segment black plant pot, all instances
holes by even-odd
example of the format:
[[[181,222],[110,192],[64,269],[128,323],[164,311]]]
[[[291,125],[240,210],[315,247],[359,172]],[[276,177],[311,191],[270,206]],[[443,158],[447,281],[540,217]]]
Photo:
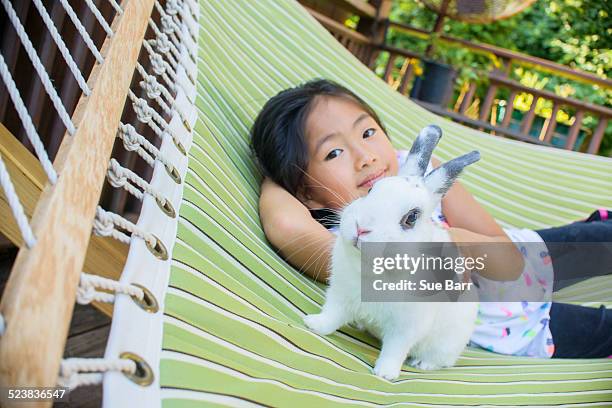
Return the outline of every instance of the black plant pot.
[[[451,98],[457,74],[457,71],[451,66],[432,61],[424,60],[424,75],[416,77],[410,94],[410,97],[415,99],[445,107]]]

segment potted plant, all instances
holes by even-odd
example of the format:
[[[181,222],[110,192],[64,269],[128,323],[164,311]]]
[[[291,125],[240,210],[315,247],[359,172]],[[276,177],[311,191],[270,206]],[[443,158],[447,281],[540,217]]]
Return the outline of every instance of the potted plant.
[[[426,58],[421,61],[422,64],[423,74],[416,78],[410,95],[413,98],[429,103],[442,106],[447,105],[452,94],[457,73],[453,66],[447,63],[448,47],[440,41],[440,37],[439,33],[431,33],[427,45]]]
[[[465,82],[478,82],[482,79],[476,73],[482,68],[477,64],[476,57],[469,50],[456,46],[452,47],[440,39],[440,33],[431,33],[427,45],[426,57],[421,61],[423,74],[415,79],[410,97],[443,107],[447,106],[452,96],[456,84],[461,86]]]

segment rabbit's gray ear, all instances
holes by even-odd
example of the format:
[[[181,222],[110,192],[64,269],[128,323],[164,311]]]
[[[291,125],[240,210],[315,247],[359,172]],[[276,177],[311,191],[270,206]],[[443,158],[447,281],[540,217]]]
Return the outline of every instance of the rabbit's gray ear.
[[[449,189],[465,167],[479,160],[481,154],[477,151],[473,151],[451,160],[430,172],[424,179],[426,188],[433,194],[442,197]]]
[[[398,171],[398,176],[418,176],[422,177],[424,175],[429,163],[433,151],[442,136],[442,131],[438,126],[430,125],[422,129],[413,144],[405,162]]]

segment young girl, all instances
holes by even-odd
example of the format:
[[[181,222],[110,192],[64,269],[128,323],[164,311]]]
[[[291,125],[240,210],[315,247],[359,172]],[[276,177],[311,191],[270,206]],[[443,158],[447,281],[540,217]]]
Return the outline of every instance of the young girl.
[[[289,262],[315,279],[326,282],[338,211],[355,199],[366,195],[374,183],[381,178],[395,175],[407,152],[394,150],[379,117],[363,100],[346,88],[326,80],[315,80],[281,92],[266,103],[251,129],[252,148],[265,178],[262,185],[260,201],[260,218],[268,239]],[[602,305],[599,309],[553,302],[481,302],[476,328],[469,344],[499,353],[546,358],[583,358],[606,357],[612,355],[612,313]],[[523,275],[523,259],[519,251],[526,253],[526,243],[577,242],[612,242],[612,220],[608,211],[600,210],[584,221],[546,230],[502,229],[461,184],[457,181],[444,198],[432,218],[447,228],[453,242],[514,242],[518,252],[499,259],[488,259],[486,278],[501,281],[515,281],[523,276],[530,286],[530,278]],[[537,280],[544,290],[558,290],[581,279],[573,275],[574,271],[552,245],[548,247],[550,258],[542,257],[542,263],[553,263],[550,274]],[[610,273],[609,267],[590,271],[590,277]],[[433,158],[433,166],[441,164]]]

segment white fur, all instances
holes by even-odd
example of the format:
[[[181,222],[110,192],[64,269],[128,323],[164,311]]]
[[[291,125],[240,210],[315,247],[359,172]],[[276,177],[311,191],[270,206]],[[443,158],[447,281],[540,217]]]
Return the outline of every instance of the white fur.
[[[442,170],[428,178],[417,175],[390,177],[378,181],[368,195],[353,202],[343,211],[340,224],[340,233],[333,248],[331,275],[324,305],[320,314],[307,315],[303,321],[311,329],[321,335],[331,334],[345,324],[353,322],[366,329],[382,341],[381,351],[373,371],[377,375],[390,380],[398,378],[405,358],[410,355],[409,364],[420,369],[431,370],[454,365],[469,339],[474,327],[477,310],[477,304],[472,291],[469,292],[470,302],[361,302],[361,261],[359,249],[361,242],[449,242],[450,238],[447,232],[431,221],[431,215],[443,195],[435,193],[443,183],[448,181],[445,177],[446,171]],[[421,209],[421,215],[413,228],[403,229],[399,222],[403,215],[416,206]],[[357,238],[356,224],[372,232]],[[414,167],[412,159],[408,164]]]

